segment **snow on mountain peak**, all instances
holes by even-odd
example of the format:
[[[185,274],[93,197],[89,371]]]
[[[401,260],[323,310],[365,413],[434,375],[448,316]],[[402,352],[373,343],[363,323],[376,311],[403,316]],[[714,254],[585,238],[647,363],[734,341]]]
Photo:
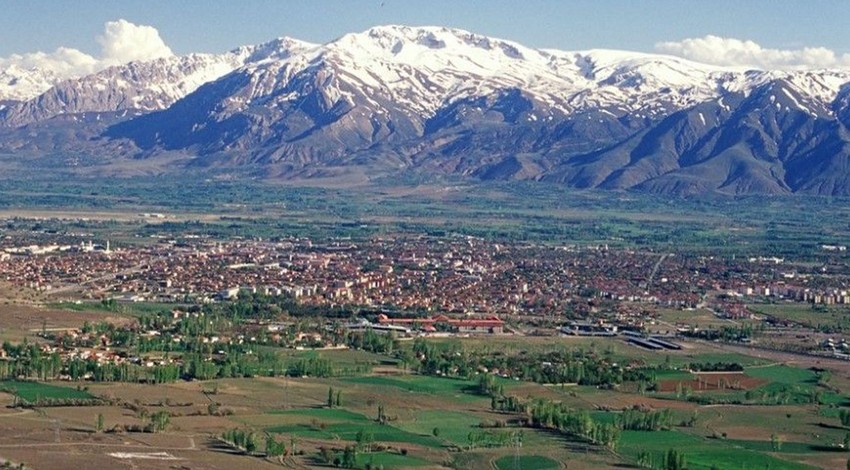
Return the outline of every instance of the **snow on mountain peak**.
[[[233,50],[231,54],[237,56],[244,63],[248,63],[259,62],[265,60],[274,60],[285,59],[295,54],[317,47],[318,45],[285,36],[257,45],[244,46]]]
[[[601,49],[574,52],[530,48],[511,41],[489,37],[459,29],[434,26],[384,25],[345,35],[320,46],[284,36],[262,44],[237,48],[225,54],[170,57],[126,65],[81,79],[81,83],[92,82],[91,90],[118,89],[133,96],[121,106],[145,110],[163,109],[202,85],[232,72],[249,77],[238,97],[227,101],[237,108],[298,100],[301,95],[318,91],[327,105],[343,99],[354,105],[356,95],[363,96],[375,112],[384,112],[378,101],[388,100],[425,119],[441,108],[459,100],[499,94],[515,88],[543,108],[565,114],[602,110],[617,116],[632,113],[638,117],[656,117],[731,93],[748,94],[752,89],[778,79],[784,79],[803,95],[827,105],[850,78],[847,72],[764,72],[708,65],[673,56]],[[37,86],[52,78],[16,71],[0,70],[0,98],[23,96],[11,93],[29,80]],[[112,100],[89,98],[85,106],[56,105],[55,112],[74,112],[112,106]]]

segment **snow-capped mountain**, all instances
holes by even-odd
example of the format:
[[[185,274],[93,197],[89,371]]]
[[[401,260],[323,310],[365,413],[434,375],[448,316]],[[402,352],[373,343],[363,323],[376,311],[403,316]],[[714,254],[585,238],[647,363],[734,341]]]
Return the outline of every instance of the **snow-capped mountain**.
[[[61,80],[54,71],[50,70],[33,69],[29,69],[16,64],[12,64],[4,68],[0,68],[0,102],[7,101],[24,101],[42,93]]]
[[[290,55],[312,45],[288,38],[280,38],[271,42],[255,46],[242,47],[223,54],[195,54],[159,58],[151,61],[135,62],[109,68],[80,78],[60,81],[42,93],[25,101],[8,105],[5,110],[0,110],[0,123],[14,127],[45,120],[60,115],[71,115],[83,113],[109,113],[122,112],[121,116],[132,116],[166,108],[203,84],[215,80],[239,67],[251,62],[286,58]]]
[[[762,71],[709,66],[670,56],[603,50],[572,52],[532,49],[513,42],[441,27],[381,26],[318,46],[284,38],[264,45],[240,48],[221,56],[195,55],[123,66],[59,85],[33,100],[8,108],[6,126],[44,121],[60,114],[133,110],[103,132],[104,142],[131,144],[135,157],[176,152],[198,157],[195,162],[215,161],[217,165],[266,165],[277,175],[309,175],[325,169],[364,167],[374,171],[431,171],[462,174],[485,179],[534,179],[558,181],[577,187],[637,188],[661,192],[824,192],[850,195],[850,169],[842,179],[823,173],[841,168],[841,158],[850,158],[850,70]]]

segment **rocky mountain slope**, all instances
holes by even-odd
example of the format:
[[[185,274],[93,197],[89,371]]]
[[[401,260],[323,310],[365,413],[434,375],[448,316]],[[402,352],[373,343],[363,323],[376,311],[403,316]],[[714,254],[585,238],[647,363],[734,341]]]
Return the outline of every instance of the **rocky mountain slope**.
[[[602,50],[571,52],[531,49],[516,43],[446,28],[386,26],[346,36],[320,46],[283,38],[264,45],[241,48],[219,56],[196,55],[130,64],[59,84],[38,97],[0,109],[0,150],[47,152],[77,145],[67,131],[75,126],[88,128],[85,150],[141,159],[171,154],[191,157],[190,164],[263,168],[266,175],[289,177],[368,169],[368,173],[411,171],[466,175],[482,179],[528,179],[555,181],[582,188],[637,189],[661,193],[805,193],[850,195],[850,70],[780,72],[721,68],[669,56]],[[46,147],[33,145],[33,132],[46,134],[61,126],[65,137]],[[99,124],[92,113],[110,113]]]

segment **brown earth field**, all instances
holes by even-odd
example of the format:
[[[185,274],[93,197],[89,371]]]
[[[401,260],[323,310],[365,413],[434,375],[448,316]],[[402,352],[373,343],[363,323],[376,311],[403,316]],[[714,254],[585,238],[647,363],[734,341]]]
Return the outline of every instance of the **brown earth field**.
[[[88,384],[89,393],[114,401],[114,405],[45,407],[36,409],[9,409],[11,395],[0,393],[0,431],[0,457],[29,468],[53,470],[66,469],[248,469],[281,468],[281,461],[260,456],[237,455],[215,437],[229,429],[254,429],[262,435],[268,427],[309,422],[311,412],[326,413],[324,403],[329,385],[344,390],[345,407],[342,416],[350,412],[371,416],[378,402],[385,404],[400,427],[414,426],[422,411],[444,410],[449,418],[455,412],[468,416],[470,421],[504,419],[503,415],[489,411],[489,400],[475,395],[461,394],[456,401],[447,395],[409,391],[401,388],[355,383],[342,379],[258,378],[224,379],[205,382],[197,381],[155,385],[116,383]],[[609,468],[619,461],[616,455],[565,440],[545,431],[528,429],[523,451],[533,455],[543,455],[569,464],[569,468],[599,469]],[[434,447],[412,442],[386,442],[395,456],[404,449],[419,470],[442,468],[455,459],[456,468],[487,468],[491,460],[510,454],[511,449],[482,449],[473,452],[451,453],[447,446]],[[315,459],[320,447],[328,447],[338,452],[348,443],[337,438],[285,434],[277,436],[291,449],[290,437],[297,438],[299,453],[284,458],[284,468],[329,468]],[[159,433],[128,432],[124,427],[145,424],[141,411],[148,415],[163,411],[172,415],[167,429]],[[557,391],[534,384],[517,384],[515,392],[536,396],[535,390],[557,397]],[[229,413],[221,416],[209,416],[208,405],[214,402]],[[103,415],[104,432],[96,432],[97,415]],[[325,424],[335,422],[335,410],[320,420]],[[430,432],[413,429],[410,433],[430,436]],[[287,414],[286,410],[302,410],[304,414]],[[406,468],[395,463],[391,468]]]
[[[56,331],[80,327],[84,322],[94,323],[105,321],[118,325],[124,324],[130,320],[108,312],[79,312],[26,305],[16,305],[0,304],[0,340],[20,341],[21,338],[35,335],[43,329]]]
[[[664,380],[659,382],[659,392],[675,392],[679,386],[683,387],[687,387],[694,391],[751,390],[768,383],[769,382],[763,379],[750,377],[741,372],[726,372],[722,373],[698,373],[694,379],[688,380],[680,380],[676,379]]]

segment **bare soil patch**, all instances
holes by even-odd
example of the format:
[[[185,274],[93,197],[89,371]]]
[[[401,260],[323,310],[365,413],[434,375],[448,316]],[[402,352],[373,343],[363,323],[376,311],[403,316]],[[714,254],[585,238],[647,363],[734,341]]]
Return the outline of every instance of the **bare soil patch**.
[[[27,305],[10,305],[2,304],[0,308],[0,329],[10,333],[21,333],[26,334],[41,331],[42,328],[50,329],[73,328],[78,328],[85,322],[95,323],[99,321],[106,321],[121,325],[131,320],[106,312],[80,312],[47,308]]]
[[[690,380],[684,380],[676,379],[664,380],[659,382],[659,391],[664,392],[675,392],[679,387],[688,388],[693,391],[722,391],[751,390],[769,383],[766,380],[747,376],[742,372],[730,372],[726,373],[697,373],[695,378]]]
[[[689,402],[674,400],[668,400],[644,396],[625,394],[613,394],[604,396],[594,396],[584,397],[586,402],[597,408],[615,410],[636,408],[665,409],[691,410],[699,406]]]

